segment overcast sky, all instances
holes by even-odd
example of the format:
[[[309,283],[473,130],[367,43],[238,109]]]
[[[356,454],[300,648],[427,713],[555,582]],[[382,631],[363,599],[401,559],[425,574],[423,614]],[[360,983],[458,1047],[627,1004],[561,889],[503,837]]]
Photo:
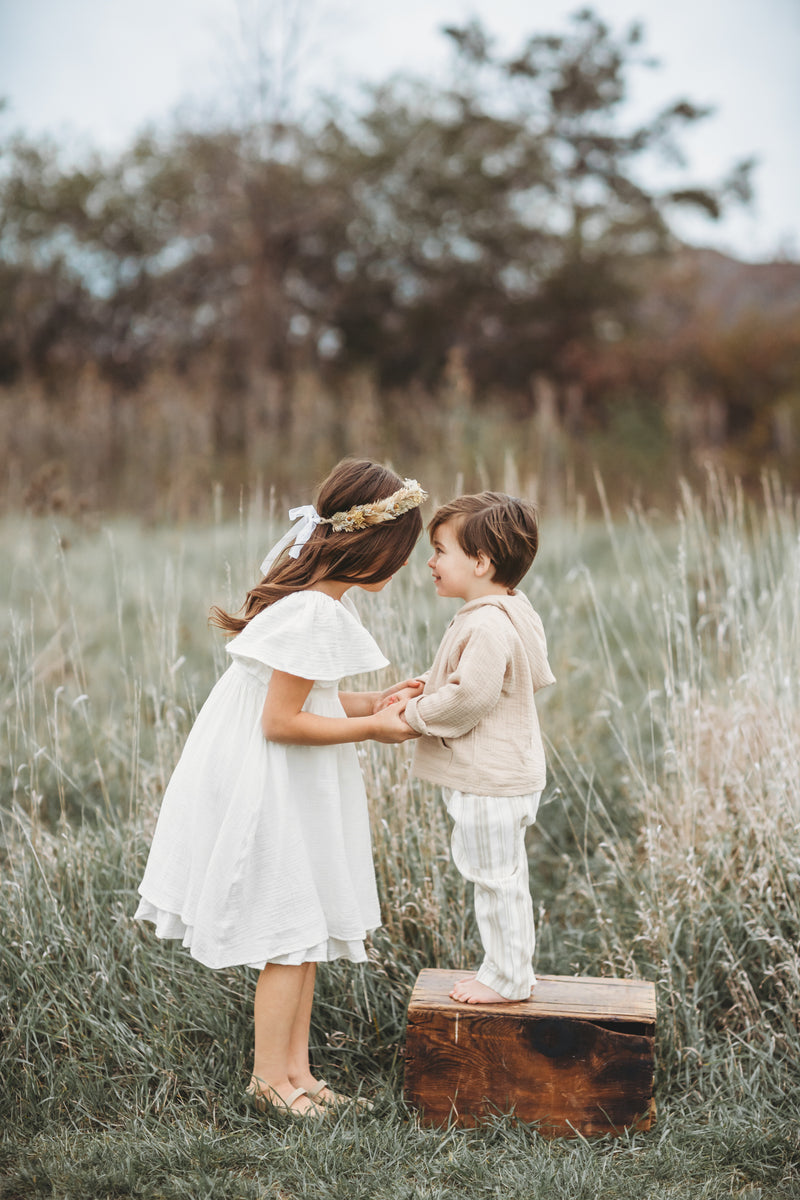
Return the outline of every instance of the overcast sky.
[[[1,128],[50,133],[74,149],[82,144],[117,151],[146,123],[235,106],[258,54],[280,65],[281,95],[293,115],[301,114],[317,91],[352,92],[358,80],[381,80],[396,71],[413,71],[445,80],[449,59],[440,26],[478,16],[503,50],[517,48],[529,33],[563,31],[579,3],[549,0],[325,0],[0,0],[0,95],[9,100]],[[658,71],[636,70],[629,108],[632,122],[681,95],[717,109],[687,140],[691,172],[700,181],[717,181],[739,158],[758,157],[755,206],[716,225],[697,219],[680,227],[685,237],[752,259],[800,253],[800,0],[598,0],[593,8],[618,31],[637,18],[645,25],[647,49],[662,62]],[[301,24],[295,30],[291,17],[300,12]]]

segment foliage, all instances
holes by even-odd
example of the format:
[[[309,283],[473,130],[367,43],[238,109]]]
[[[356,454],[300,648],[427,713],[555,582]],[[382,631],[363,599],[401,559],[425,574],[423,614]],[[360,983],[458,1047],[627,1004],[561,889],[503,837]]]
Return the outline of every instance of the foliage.
[[[637,129],[622,131],[619,119],[629,74],[639,59],[640,27],[618,38],[589,10],[578,13],[568,34],[531,36],[511,58],[494,53],[489,36],[478,23],[446,30],[456,53],[452,85],[444,90],[400,80],[376,89],[371,107],[354,121],[346,115],[325,129],[321,150],[335,170],[343,163],[358,189],[359,219],[350,235],[345,296],[344,350],[376,364],[386,383],[438,378],[451,348],[459,346],[474,380],[524,389],[534,371],[569,379],[571,350],[594,345],[610,320],[625,328],[633,321],[637,263],[664,252],[669,244],[667,217],[671,203],[692,203],[716,216],[729,187],[649,191],[636,182],[641,159],[674,146],[677,132],[707,114],[686,101],[676,102]],[[346,298],[355,291],[354,309]]]
[[[588,9],[562,35],[534,35],[511,57],[494,53],[489,35],[477,24],[446,30],[455,54],[452,85],[438,87],[413,78],[394,80],[372,91],[361,111],[322,110],[304,126],[285,123],[143,135],[115,161],[67,165],[53,145],[37,146],[17,137],[5,145],[0,192],[0,244],[8,303],[0,318],[0,378],[10,381],[26,371],[53,379],[68,366],[91,360],[109,377],[128,387],[159,364],[180,368],[211,361],[235,415],[220,416],[220,442],[242,440],[235,413],[237,394],[255,365],[282,373],[299,364],[346,368],[367,363],[385,384],[438,380],[452,348],[461,347],[473,378],[525,389],[534,370],[569,379],[573,352],[601,342],[609,323],[627,329],[634,317],[636,264],[666,250],[670,206],[689,203],[715,216],[729,199],[746,192],[746,168],[717,186],[645,189],[638,180],[642,158],[667,152],[679,159],[679,133],[707,114],[683,98],[631,131],[620,127],[630,71],[643,64],[640,27],[618,36]]]

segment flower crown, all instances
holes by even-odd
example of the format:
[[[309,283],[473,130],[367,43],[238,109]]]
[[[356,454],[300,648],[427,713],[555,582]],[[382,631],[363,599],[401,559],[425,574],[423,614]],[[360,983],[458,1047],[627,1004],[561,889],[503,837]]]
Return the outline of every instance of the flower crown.
[[[335,532],[361,530],[396,518],[408,511],[421,505],[427,497],[427,493],[422,489],[416,480],[405,478],[401,488],[384,499],[361,505],[356,505],[345,511],[338,512],[329,518],[319,518],[318,524],[330,524]]]
[[[415,479],[405,478],[402,487],[388,497],[381,500],[361,505],[356,505],[345,511],[338,512],[328,518],[321,518],[312,504],[290,509],[289,517],[297,522],[275,545],[261,564],[261,573],[265,577],[281,553],[290,545],[289,556],[296,559],[317,525],[330,524],[335,532],[362,530],[375,525],[395,519],[404,513],[422,504],[428,496]]]

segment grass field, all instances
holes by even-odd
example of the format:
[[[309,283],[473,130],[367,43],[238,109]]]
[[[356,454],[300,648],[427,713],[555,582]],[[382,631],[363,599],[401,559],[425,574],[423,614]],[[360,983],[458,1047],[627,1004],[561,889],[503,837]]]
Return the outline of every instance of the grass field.
[[[365,744],[361,752],[372,808],[375,859],[385,918],[366,967],[322,968],[312,1036],[316,1064],[337,1086],[362,1089],[378,1101],[373,1115],[347,1111],[321,1129],[256,1116],[244,1106],[254,972],[210,972],[132,921],[136,891],[162,790],[196,710],[225,662],[222,640],[205,625],[211,603],[238,604],[276,527],[259,504],[206,528],[150,529],[120,519],[99,530],[21,517],[0,522],[4,574],[0,757],[0,1023],[0,1196],[95,1200],[106,1197],[534,1198],[787,1198],[800,1196],[800,702],[800,512],[772,483],[752,502],[712,475],[703,497],[686,490],[675,513],[632,511],[613,521],[542,515],[542,551],[525,586],[544,621],[558,685],[540,698],[551,776],[530,844],[540,972],[641,976],[657,984],[657,1124],[652,1132],[614,1139],[549,1141],[507,1118],[472,1132],[424,1130],[401,1102],[404,1008],[419,968],[473,963],[479,950],[465,887],[449,860],[447,823],[435,790],[409,779],[408,749]],[[454,606],[433,596],[421,544],[408,568],[379,596],[356,595],[363,617],[401,676],[425,666]]]

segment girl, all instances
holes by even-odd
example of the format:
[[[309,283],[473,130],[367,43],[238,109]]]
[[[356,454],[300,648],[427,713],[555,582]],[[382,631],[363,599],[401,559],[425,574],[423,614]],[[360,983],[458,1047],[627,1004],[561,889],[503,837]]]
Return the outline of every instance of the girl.
[[[248,593],[240,617],[214,607],[211,620],[233,636],[226,649],[233,660],[201,708],[165,794],[140,891],[137,918],[154,922],[158,938],[180,938],[193,956],[213,969],[245,964],[260,970],[255,997],[255,1050],[249,1093],[258,1107],[276,1106],[294,1114],[320,1115],[324,1105],[343,1100],[310,1072],[309,1028],[317,962],[339,958],[365,962],[364,937],[380,923],[365,792],[354,743],[367,739],[396,744],[416,735],[402,719],[403,703],[379,708],[405,682],[383,692],[338,692],[339,678],[385,667],[388,662],[360,622],[346,592],[353,584],[377,593],[406,561],[422,529],[418,508],[426,496],[417,483],[367,460],[344,460],[331,473],[320,489],[317,505],[290,511],[299,520],[262,564],[263,580]]]

